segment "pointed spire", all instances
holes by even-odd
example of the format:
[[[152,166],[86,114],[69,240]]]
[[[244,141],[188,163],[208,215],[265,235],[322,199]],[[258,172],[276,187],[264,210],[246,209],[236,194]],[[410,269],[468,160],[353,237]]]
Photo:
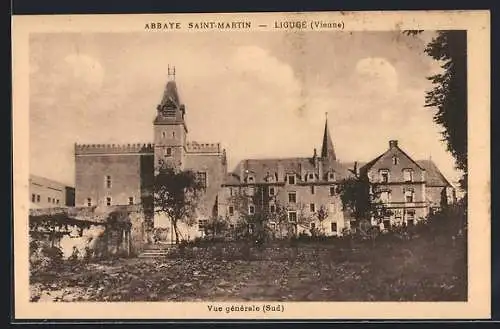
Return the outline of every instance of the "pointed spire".
[[[323,140],[321,155],[321,157],[326,159],[327,158],[331,160],[336,160],[336,157],[332,140],[329,132],[328,125],[328,114],[326,111],[325,116],[325,126]]]

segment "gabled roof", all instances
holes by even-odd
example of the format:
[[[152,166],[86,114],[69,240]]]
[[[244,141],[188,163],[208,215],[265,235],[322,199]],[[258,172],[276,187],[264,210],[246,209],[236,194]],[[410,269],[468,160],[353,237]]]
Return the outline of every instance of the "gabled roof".
[[[395,146],[401,153],[407,157],[412,161],[421,169],[425,171],[426,182],[426,186],[452,187],[452,186],[449,182],[444,176],[432,160],[414,160],[402,150],[397,146]],[[365,173],[382,157],[391,150],[390,149],[374,159],[362,166],[360,170],[361,173]]]
[[[362,171],[362,172],[366,172],[367,171],[384,156],[393,149],[391,148],[390,148],[380,155],[363,166]],[[405,156],[411,161],[419,168],[422,170],[426,170],[422,166],[405,152],[398,146],[397,145],[393,147],[395,148],[401,153]]]
[[[420,165],[422,167],[426,170],[426,186],[430,186],[451,187],[452,186],[449,182],[444,176],[432,160],[417,160],[417,161]]]

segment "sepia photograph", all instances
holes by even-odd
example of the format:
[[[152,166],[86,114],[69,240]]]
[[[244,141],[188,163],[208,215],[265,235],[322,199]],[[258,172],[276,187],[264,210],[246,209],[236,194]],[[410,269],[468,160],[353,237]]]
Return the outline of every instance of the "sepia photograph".
[[[182,21],[175,17],[138,20],[137,29],[130,31],[31,31],[27,37],[25,103],[27,107],[26,155],[27,199],[22,201],[27,209],[25,247],[28,253],[29,303],[79,304],[86,302],[202,302],[203,311],[213,314],[239,312],[284,313],[288,302],[468,302],[470,297],[470,233],[470,145],[470,62],[467,28],[349,29],[349,20],[267,17],[260,31],[253,19],[227,16],[218,19],[184,15]]]

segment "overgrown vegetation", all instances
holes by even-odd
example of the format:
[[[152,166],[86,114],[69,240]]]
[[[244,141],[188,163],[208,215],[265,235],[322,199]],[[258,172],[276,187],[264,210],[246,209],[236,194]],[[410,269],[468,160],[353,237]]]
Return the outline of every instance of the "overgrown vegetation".
[[[178,225],[180,221],[184,222],[188,224],[193,224],[193,220],[196,210],[200,194],[203,189],[202,184],[198,181],[195,173],[189,170],[183,171],[176,170],[175,168],[163,164],[158,168],[158,172],[155,176],[154,181],[154,203],[156,212],[167,216],[172,226],[175,236],[175,240],[177,244],[180,242],[180,235]]]

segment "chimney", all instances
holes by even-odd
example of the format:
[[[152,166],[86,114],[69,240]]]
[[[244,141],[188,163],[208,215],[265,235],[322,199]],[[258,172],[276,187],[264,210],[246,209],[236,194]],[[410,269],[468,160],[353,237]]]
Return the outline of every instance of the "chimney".
[[[389,143],[389,148],[397,147],[398,145],[398,141],[396,140],[390,140]]]
[[[356,160],[354,163],[354,168],[353,168],[355,175],[359,175],[358,168],[358,164]]]
[[[245,161],[241,161],[240,166],[240,183],[244,183],[245,166]]]
[[[277,169],[278,173],[278,181],[284,181],[285,177],[284,176],[284,171],[283,164],[279,162],[278,163]]]

